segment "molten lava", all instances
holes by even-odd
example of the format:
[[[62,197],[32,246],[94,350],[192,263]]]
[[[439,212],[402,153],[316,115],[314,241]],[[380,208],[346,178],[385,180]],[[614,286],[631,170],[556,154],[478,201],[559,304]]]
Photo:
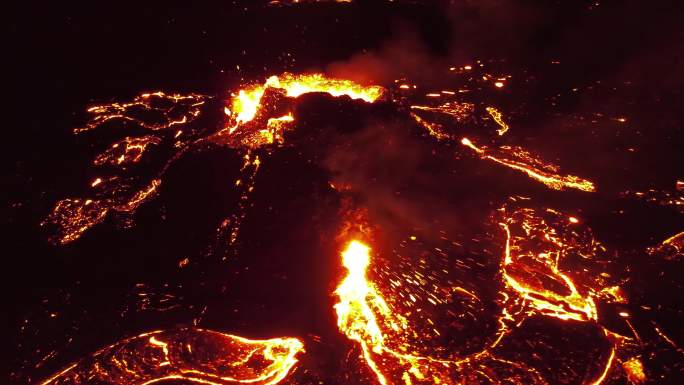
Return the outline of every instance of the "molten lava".
[[[498,135],[503,135],[509,130],[509,126],[504,122],[503,118],[503,114],[493,107],[487,107],[486,110],[495,121],[500,127],[501,128],[497,130]]]
[[[201,329],[183,329],[171,331],[157,331],[143,334],[119,342],[98,351],[89,358],[69,366],[52,377],[43,381],[41,385],[79,384],[144,385],[167,380],[182,380],[204,384],[217,385],[246,383],[264,385],[274,385],[284,379],[297,362],[296,355],[304,351],[302,342],[295,338],[277,338],[265,340],[250,340],[242,337]]]
[[[483,158],[525,173],[531,178],[540,182],[553,189],[560,190],[571,188],[589,192],[595,192],[596,188],[592,182],[573,175],[562,175],[558,174],[558,167],[554,165],[545,163],[533,157],[532,155],[520,148],[515,148],[507,146],[501,146],[496,152],[483,147],[479,147],[467,138],[462,138],[461,144],[471,149]],[[493,151],[495,155],[491,155]]]
[[[327,93],[335,97],[345,95],[355,99],[361,99],[367,102],[373,102],[381,96],[383,92],[382,86],[365,86],[349,80],[331,78],[319,73],[296,75],[286,73],[279,76],[274,75],[268,78],[264,84],[251,86],[241,90],[233,98],[230,109],[226,108],[226,112],[235,121],[235,125],[231,130],[235,129],[239,125],[251,121],[261,107],[261,100],[266,88],[271,88],[284,90],[285,96],[295,98],[306,93],[318,92]]]
[[[418,383],[448,384],[489,382],[500,383],[504,379],[516,383],[543,384],[544,380],[539,373],[523,364],[497,358],[491,352],[486,350],[458,360],[446,360],[417,355],[409,350],[410,346],[399,344],[399,350],[389,348],[390,343],[387,339],[390,332],[408,334],[413,332],[407,319],[390,308],[378,291],[374,283],[368,280],[366,273],[370,263],[370,248],[359,241],[353,240],[342,253],[342,262],[348,273],[335,291],[340,301],[334,306],[338,319],[338,327],[347,337],[360,345],[364,360],[381,385],[404,383],[408,385]]]
[[[572,279],[565,273],[559,269],[559,264],[567,252],[571,238],[565,239],[530,209],[523,209],[508,215],[505,221],[500,224],[506,233],[505,253],[502,266],[502,273],[508,287],[523,298],[529,305],[542,314],[565,320],[571,319],[581,321],[597,320],[596,305],[590,293],[580,293]],[[548,281],[555,281],[554,289],[550,291]],[[511,230],[515,225],[515,231]]]

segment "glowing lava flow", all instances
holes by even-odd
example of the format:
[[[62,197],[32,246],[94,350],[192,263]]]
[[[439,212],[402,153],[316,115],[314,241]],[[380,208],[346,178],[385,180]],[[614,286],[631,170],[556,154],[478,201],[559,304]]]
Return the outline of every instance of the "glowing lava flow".
[[[524,384],[541,384],[546,383],[536,370],[515,362],[499,359],[486,350],[459,360],[444,360],[415,355],[403,344],[398,351],[388,347],[387,332],[409,332],[409,325],[405,318],[393,312],[372,283],[365,276],[370,263],[370,248],[358,241],[353,240],[342,253],[342,262],[348,273],[335,291],[340,301],[334,306],[338,319],[338,327],[347,337],[360,345],[365,362],[375,375],[380,384],[387,385],[401,382],[407,385],[414,383],[454,384],[469,383],[504,383],[500,379],[505,377],[506,383]]]
[[[545,164],[522,149],[505,146],[500,147],[501,155],[495,156],[490,154],[486,148],[477,146],[471,142],[468,138],[462,138],[461,144],[471,149],[481,156],[483,159],[487,159],[508,167],[525,173],[531,178],[540,182],[553,189],[560,190],[567,188],[571,188],[589,192],[595,192],[596,188],[592,182],[573,175],[561,175],[557,174],[558,168],[550,164]]]
[[[458,121],[463,121],[473,113],[475,106],[471,103],[447,102],[435,107],[419,105],[411,105],[410,108],[415,110],[419,110],[440,113],[448,115],[454,118]]]
[[[565,239],[540,218],[534,215],[534,211],[530,209],[521,209],[510,215],[505,222],[500,223],[506,234],[505,252],[502,265],[502,272],[507,286],[522,297],[531,307],[543,314],[564,320],[597,321],[596,305],[590,294],[581,294],[570,277],[559,269],[559,263],[565,255],[568,246]],[[555,286],[555,291],[549,288]],[[549,285],[550,281],[556,285]]]
[[[262,385],[274,385],[284,379],[297,362],[296,355],[304,351],[302,342],[295,338],[277,338],[266,340],[250,340],[242,337],[201,329],[182,329],[173,331],[157,331],[144,334],[118,342],[95,353],[88,359],[72,365],[41,383],[41,385],[80,384],[143,385],[169,380],[182,380],[204,384],[215,385],[246,383]]]
[[[75,133],[92,130],[109,121],[118,119],[135,123],[146,129],[154,131],[166,129],[179,125],[188,123],[199,116],[201,107],[209,97],[204,95],[194,94],[185,95],[169,94],[159,91],[158,92],[141,94],[128,103],[114,103],[92,106],[86,111],[92,115],[92,119],[84,127],[75,129]],[[157,122],[153,122],[141,115],[152,114],[157,115]]]
[[[122,213],[130,223],[130,217],[142,203],[155,196],[161,183],[163,175],[170,164],[188,148],[199,133],[188,124],[200,116],[202,107],[210,97],[198,94],[178,95],[160,92],[144,93],[127,102],[116,102],[93,106],[86,110],[92,116],[84,127],[74,129],[75,135],[101,128],[106,125],[117,123],[119,127],[130,126],[147,133],[145,135],[124,137],[115,142],[93,159],[92,164],[96,167],[98,176],[90,182],[86,197],[62,199],[56,203],[52,211],[40,225],[55,225],[57,233],[51,240],[57,243],[65,244],[76,240],[87,230],[105,220],[109,213]],[[139,172],[131,173],[144,157],[150,157],[156,154],[147,154],[150,146],[172,148],[170,159],[163,163],[156,175],[143,175]]]
[[[495,121],[500,127],[501,128],[497,130],[498,135],[503,135],[509,130],[509,126],[503,121],[503,114],[493,107],[487,107],[486,110]]]
[[[267,88],[282,89],[287,97],[294,98],[306,93],[319,92],[327,93],[335,97],[345,95],[355,99],[361,99],[367,102],[373,102],[383,94],[383,88],[379,86],[365,86],[349,80],[331,78],[319,73],[296,75],[286,73],[279,76],[274,75],[268,78],[264,84],[251,86],[239,91],[233,98],[230,110],[226,108],[226,113],[234,119],[235,125],[231,128],[231,132],[235,130],[237,126],[252,121],[261,107],[262,98]]]
[[[58,228],[58,234],[53,240],[63,244],[71,242],[77,239],[87,230],[103,221],[109,212],[132,213],[143,203],[155,195],[157,190],[161,183],[160,179],[155,179],[148,185],[127,198],[120,197],[101,199],[64,199],[57,202],[53,210],[42,224],[55,224]],[[93,188],[102,183],[101,178],[92,183]]]

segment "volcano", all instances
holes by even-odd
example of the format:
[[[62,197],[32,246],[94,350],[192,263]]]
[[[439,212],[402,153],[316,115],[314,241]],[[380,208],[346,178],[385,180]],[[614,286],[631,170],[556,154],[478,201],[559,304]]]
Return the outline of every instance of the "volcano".
[[[4,177],[9,183],[4,234],[8,235],[11,336],[10,382],[20,384],[381,384],[677,384],[684,374],[683,318],[684,194],[681,67],[682,30],[676,17],[663,6],[598,2],[536,5],[512,1],[458,2],[270,1],[206,6],[121,8],[106,15],[88,8],[24,9],[16,13],[15,40],[24,59],[15,126],[8,140],[14,170]],[[36,71],[57,40],[63,44],[53,69]],[[22,36],[29,19],[46,21]]]

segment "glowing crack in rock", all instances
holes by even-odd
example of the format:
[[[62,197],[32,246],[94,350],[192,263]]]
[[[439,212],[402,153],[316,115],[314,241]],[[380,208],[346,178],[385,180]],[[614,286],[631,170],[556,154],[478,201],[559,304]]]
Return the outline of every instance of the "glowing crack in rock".
[[[510,210],[505,206],[498,211],[503,218],[499,223],[505,234],[505,244],[501,267],[501,272],[509,295],[501,321],[505,330],[507,320],[517,323],[535,313],[567,321],[589,322],[599,328],[611,346],[600,372],[586,384],[600,385],[611,373],[619,351],[633,339],[610,331],[600,323],[596,301],[599,297],[608,303],[628,303],[619,286],[603,286],[605,274],[599,273],[600,269],[589,269],[597,273],[593,277],[587,273],[570,272],[564,261],[572,256],[588,263],[595,261],[598,254],[606,251],[605,247],[593,238],[589,229],[575,229],[580,220],[549,208],[539,210],[524,208]],[[637,361],[624,360],[623,368],[637,371]],[[625,322],[634,333],[638,341],[638,335],[626,317]],[[523,303],[516,303],[516,298],[521,299]]]
[[[238,336],[200,329],[180,329],[171,331],[158,331],[142,334],[132,338],[126,339],[98,351],[88,358],[71,365],[39,384],[44,385],[106,384],[111,385],[145,385],[168,380],[181,380],[204,384],[217,385],[247,383],[262,385],[274,385],[283,380],[297,363],[297,354],[304,351],[302,342],[295,338],[277,338],[265,340],[251,340]]]
[[[505,146],[501,146],[498,150],[494,151],[483,147],[479,147],[467,138],[462,138],[461,144],[477,153],[480,157],[522,172],[526,174],[531,178],[540,182],[553,189],[560,190],[571,188],[589,192],[595,192],[596,188],[592,182],[573,175],[562,175],[558,174],[558,167],[554,165],[543,162],[535,158],[526,151],[520,148]]]
[[[453,139],[452,135],[446,132],[446,131],[442,125],[438,123],[428,121],[422,118],[418,115],[414,113],[409,114],[417,123],[423,127],[428,131],[429,135],[439,140]]]
[[[678,212],[684,215],[684,190],[679,186],[684,185],[684,183],[678,181],[676,185],[677,187],[675,191],[649,189],[645,191],[625,191],[620,193],[621,198],[627,197],[644,201],[662,206],[669,207]]]

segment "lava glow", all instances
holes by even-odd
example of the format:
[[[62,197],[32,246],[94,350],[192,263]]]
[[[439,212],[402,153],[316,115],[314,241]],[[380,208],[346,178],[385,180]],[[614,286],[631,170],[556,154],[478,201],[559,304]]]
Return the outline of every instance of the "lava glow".
[[[92,106],[86,111],[93,116],[85,127],[74,129],[76,133],[92,130],[109,121],[115,120],[130,121],[152,131],[162,130],[187,123],[193,120],[199,115],[201,107],[209,97],[204,95],[194,94],[185,95],[175,94],[169,94],[160,91],[152,93],[145,93],[135,97],[133,101],[125,103],[114,103]],[[151,113],[158,115],[157,122],[152,122],[139,115]]]
[[[426,248],[418,259],[427,270],[418,272],[395,266],[402,273],[393,275],[379,267],[370,244],[365,210],[344,224],[341,237],[346,243],[340,257],[345,273],[334,292],[337,328],[356,345],[364,372],[381,385],[445,384],[540,385],[550,383],[546,377],[552,367],[509,356],[515,333],[534,316],[552,325],[580,326],[592,331],[601,344],[584,374],[565,367],[582,378],[585,385],[597,385],[617,379],[617,372],[634,385],[644,383],[649,373],[635,347],[643,343],[632,298],[623,281],[611,277],[606,247],[593,237],[581,208],[568,213],[537,206],[516,206],[532,198],[508,197],[510,204],[491,206],[485,233],[471,236],[474,244],[489,246],[465,256],[450,252],[461,240],[444,231],[439,239],[451,242],[452,249]],[[87,109],[91,120],[75,134],[109,125],[133,126],[143,133],[133,137],[128,130],[95,152],[90,161],[96,172],[89,174],[83,195],[58,201],[43,223],[57,226],[56,243],[65,244],[75,240],[92,227],[105,221],[111,214],[131,216],[143,204],[159,194],[164,174],[171,163],[193,146],[226,145],[243,160],[238,175],[224,184],[237,192],[238,205],[217,227],[216,243],[237,249],[241,225],[254,206],[253,198],[258,172],[284,141],[284,131],[293,127],[296,98],[307,93],[325,93],[372,103],[382,97],[385,89],[314,73],[297,75],[286,73],[234,92],[228,106],[218,101],[211,107],[223,110],[229,122],[204,131],[193,127],[209,97],[195,94],[144,93],[129,102],[98,105]],[[304,352],[303,342],[293,337],[255,340],[208,330],[190,328],[150,332],[120,341],[100,350],[43,381],[41,385],[76,384],[145,385],[171,379],[212,385],[244,383],[274,385],[286,378],[298,362],[297,355]],[[451,154],[458,142],[478,157],[520,172],[554,190],[596,191],[595,183],[577,176],[561,174],[559,168],[516,146],[482,146],[456,133],[474,119],[475,104],[454,100],[455,91],[426,94],[425,106],[412,100],[397,106],[408,107],[408,117],[425,130],[416,130]],[[488,334],[454,353],[442,346],[427,352],[418,343],[441,342],[432,332],[467,333],[466,314],[480,324],[480,315],[491,316]],[[460,281],[440,280],[436,260],[470,270],[470,264],[487,267],[478,279],[491,279],[493,291],[486,293],[465,278]],[[624,192],[621,197],[634,197],[684,211],[684,186],[677,182],[677,192]],[[667,238],[650,250],[680,257],[684,251],[684,231]],[[489,143],[510,131],[501,112],[491,106],[485,110],[499,127]],[[410,245],[428,245],[430,236],[419,228],[403,235]],[[653,323],[656,335],[682,354],[674,335]],[[454,313],[445,322],[417,303],[423,301]],[[352,183],[334,181],[330,186],[340,197],[360,189]],[[443,298],[455,293],[482,307],[482,314],[476,306],[462,306]],[[163,164],[150,175],[142,175],[143,164]],[[619,308],[610,320],[602,303]],[[410,250],[400,260],[418,264]],[[449,275],[458,268],[447,264],[442,271]],[[166,154],[168,158],[156,163],[155,154]],[[186,256],[178,265],[185,267],[190,261]],[[398,89],[417,88],[403,83]],[[478,70],[465,66],[470,73]]]
[[[478,383],[485,381],[497,384],[503,383],[496,377],[504,377],[518,384],[544,384],[543,378],[536,371],[521,364],[496,358],[488,350],[457,360],[446,360],[417,355],[408,351],[409,347],[402,343],[398,349],[389,348],[388,332],[408,334],[412,332],[408,320],[391,309],[379,293],[373,282],[365,276],[370,263],[370,247],[353,239],[342,253],[342,264],[347,270],[347,274],[335,291],[340,301],[334,306],[338,319],[338,327],[347,337],[360,345],[365,363],[374,374],[381,385],[422,383],[445,384]],[[501,373],[491,368],[495,366],[502,366]]]
[[[368,272],[371,266],[371,248],[357,240],[352,240],[341,254],[343,267],[348,271],[335,292],[339,300],[335,306],[338,328],[350,339],[359,344],[363,359],[380,384],[413,383],[456,384],[485,382],[495,384],[543,384],[547,382],[537,370],[523,363],[499,358],[493,349],[507,343],[506,337],[533,315],[549,317],[565,322],[579,322],[598,327],[610,345],[587,384],[599,385],[613,372],[615,362],[620,362],[631,378],[643,378],[643,372],[639,372],[638,360],[620,360],[622,348],[630,338],[611,332],[600,324],[596,301],[599,297],[607,302],[626,303],[618,286],[603,287],[602,278],[567,271],[562,267],[572,255],[579,255],[587,261],[593,261],[605,248],[591,236],[590,230],[577,228],[579,222],[567,221],[568,216],[553,209],[538,210],[526,208],[509,210],[505,207],[499,210],[499,225],[503,230],[503,253],[501,257],[500,276],[503,281],[502,310],[499,320],[500,328],[492,343],[479,352],[467,356],[442,359],[416,353],[416,349],[411,347],[407,336],[420,336],[411,321],[412,303],[405,303],[408,308],[397,308],[395,302],[388,303],[381,293],[384,287],[368,278]],[[477,294],[461,289],[468,295],[477,299]]]
[[[571,188],[589,192],[595,192],[596,188],[592,182],[573,175],[559,175],[557,167],[551,164],[546,164],[535,158],[525,151],[521,149],[504,146],[500,147],[499,151],[501,155],[492,155],[487,148],[476,146],[472,141],[467,138],[462,138],[461,144],[473,150],[483,158],[525,173],[531,178],[540,182],[553,189],[560,190]]]
[[[52,377],[43,381],[40,385],[79,384],[144,385],[169,380],[183,380],[203,384],[217,385],[246,383],[264,385],[274,385],[284,379],[297,362],[296,355],[304,351],[302,342],[294,338],[277,338],[265,340],[252,340],[237,336],[201,329],[183,329],[171,331],[157,331],[143,334],[119,342],[98,351],[89,358],[69,366]]]
[[[459,122],[463,121],[473,113],[475,106],[470,103],[446,102],[438,106],[413,105],[409,107],[414,110],[419,110],[439,113],[444,114],[450,116],[454,118]]]
[[[507,286],[524,299],[532,307],[544,315],[551,316],[564,320],[573,320],[582,321],[597,320],[597,314],[596,305],[591,295],[580,293],[572,279],[567,274],[560,270],[558,264],[564,255],[566,247],[565,240],[531,210],[520,210],[509,216],[501,225],[506,234],[505,253],[502,266],[502,270]],[[544,284],[542,279],[529,279],[542,276],[546,281],[551,280],[556,282],[560,288],[564,288],[565,293],[561,293],[557,290],[551,290]],[[545,246],[532,248],[530,244],[540,242]],[[512,225],[516,227],[516,234],[512,234],[511,229]]]
[[[279,76],[274,75],[268,78],[264,84],[252,86],[241,90],[233,98],[230,110],[226,110],[236,122],[236,126],[253,120],[261,105],[261,100],[266,88],[283,89],[286,97],[296,98],[306,93],[318,92],[327,93],[335,97],[345,95],[355,99],[359,99],[369,102],[373,102],[381,96],[383,92],[382,86],[365,86],[349,80],[331,78],[319,73],[296,75],[286,73]]]
[[[509,126],[504,122],[502,113],[493,107],[487,107],[486,110],[495,121],[500,127],[501,128],[497,130],[498,135],[503,135],[509,130]]]

